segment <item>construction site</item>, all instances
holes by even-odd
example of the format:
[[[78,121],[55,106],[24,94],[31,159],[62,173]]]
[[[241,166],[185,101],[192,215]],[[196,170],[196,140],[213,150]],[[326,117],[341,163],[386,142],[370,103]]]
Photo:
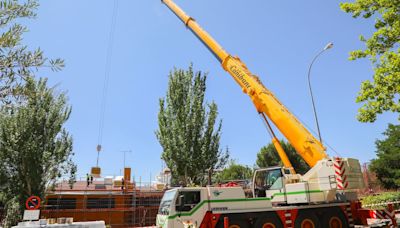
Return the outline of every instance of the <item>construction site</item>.
[[[122,183],[121,178],[97,178],[88,184],[86,180],[78,181],[75,183],[72,189],[66,181],[58,184],[53,191],[47,193],[45,203],[41,209],[41,216],[45,218],[73,218],[73,221],[96,221],[101,220],[111,227],[141,227],[154,225],[160,201],[163,195],[163,188],[159,189],[150,183],[135,183],[130,180],[130,168],[125,168],[124,183]]]
[[[220,106],[231,104],[231,109],[221,108],[221,115],[228,116],[228,129],[240,129],[235,132],[229,132],[227,137],[233,148],[224,150],[220,144],[222,121],[216,117],[219,111],[214,102],[204,102],[207,73],[193,72],[192,63],[188,70],[181,70],[172,65],[168,77],[163,78],[163,87],[168,86],[166,98],[157,98],[152,106],[160,105],[158,114],[146,106],[150,96],[159,95],[158,78],[146,75],[139,77],[147,83],[130,86],[112,73],[114,44],[124,43],[123,50],[134,47],[118,39],[118,10],[123,17],[129,11],[114,0],[108,36],[102,43],[107,45],[103,80],[96,80],[102,96],[92,96],[101,103],[98,124],[91,122],[93,117],[83,111],[74,114],[72,120],[85,116],[79,124],[74,125],[74,140],[60,127],[54,135],[55,140],[47,145],[33,148],[47,153],[39,156],[22,155],[29,159],[13,158],[5,159],[0,148],[0,164],[23,163],[23,172],[31,171],[32,175],[14,175],[16,169],[11,166],[0,170],[0,219],[6,227],[86,227],[227,228],[291,228],[400,227],[400,197],[396,180],[390,182],[391,186],[381,180],[398,177],[398,154],[389,162],[391,171],[382,176],[375,157],[370,158],[368,153],[350,151],[364,143],[352,144],[355,140],[349,137],[353,129],[336,131],[337,138],[332,137],[335,128],[352,128],[349,123],[337,121],[352,108],[339,108],[339,93],[345,93],[345,86],[332,92],[325,88],[328,94],[324,98],[334,100],[321,111],[330,122],[320,129],[310,78],[312,66],[319,56],[333,48],[333,42],[329,42],[313,57],[308,69],[306,94],[310,93],[313,111],[303,111],[302,93],[296,90],[299,86],[289,78],[269,78],[256,75],[251,69],[263,69],[264,63],[251,57],[261,47],[252,47],[252,43],[240,45],[235,38],[257,36],[241,31],[226,18],[215,22],[208,21],[206,12],[199,10],[193,15],[213,30],[236,31],[234,36],[215,35],[221,42],[229,44],[226,49],[174,0],[162,0],[151,6],[163,30],[150,37],[140,33],[134,36],[145,43],[149,40],[158,40],[154,53],[168,52],[162,62],[189,61],[185,56],[205,55],[200,64],[213,67],[207,85],[213,91]],[[385,151],[399,152],[399,133],[393,140],[376,139],[378,158]],[[35,165],[46,166],[45,160],[63,149],[71,153],[67,155],[57,155],[62,163],[40,172],[27,168]],[[0,133],[0,147],[16,144],[15,138],[22,138],[21,144],[27,140],[19,134],[10,137],[5,133]],[[161,157],[162,167],[154,179],[144,182],[141,177],[146,172],[154,172]],[[85,126],[98,130],[96,150],[86,152],[96,139],[86,132]],[[128,109],[125,98],[135,93],[139,91],[132,109]],[[367,197],[384,196],[388,193],[393,194],[392,198],[380,201],[366,201]],[[68,160],[72,152],[72,145],[78,147],[75,167]],[[124,150],[111,146],[125,141],[134,150]],[[89,96],[90,80],[84,86],[84,92],[75,101]],[[105,175],[105,169],[116,173],[123,157],[123,167],[118,175]],[[62,179],[64,165],[70,169],[71,179]],[[267,7],[259,2],[234,7]],[[243,53],[248,61],[231,54],[228,49]],[[305,115],[310,123],[315,121],[316,130],[312,130],[303,120]],[[388,129],[383,135],[391,139],[390,133],[396,126],[389,123]],[[150,54],[138,58],[138,62],[159,57]],[[42,129],[44,136],[34,136],[34,141],[45,141],[47,131]],[[135,117],[133,123],[127,122],[126,109]],[[186,7],[202,4],[175,0]],[[161,145],[146,147],[155,137]],[[270,147],[264,145],[258,154],[252,150],[266,142]],[[234,17],[246,17],[251,12],[245,10]],[[337,150],[329,144],[327,138],[340,145]],[[194,83],[193,87],[179,87],[180,83]],[[286,71],[293,66],[282,65],[279,70]],[[278,82],[295,87],[275,87]],[[120,94],[121,100],[110,98],[111,94]],[[28,146],[6,151],[30,150]],[[23,213],[16,221],[12,220],[13,214]],[[246,162],[253,165],[239,165],[236,159]],[[272,57],[268,61],[279,62],[283,59]],[[295,106],[297,115],[285,105]],[[45,181],[34,178],[41,175],[48,177]],[[23,202],[13,208],[12,200]],[[33,183],[23,180],[20,185],[19,179],[35,179]],[[69,117],[71,107],[62,110]],[[304,54],[293,50],[295,58]],[[46,117],[51,120],[54,113],[49,111]],[[125,56],[118,55],[118,61],[125,61]],[[22,196],[9,197],[18,192],[23,192]],[[2,2],[1,9],[12,3]],[[228,10],[230,6],[218,8],[220,11]],[[6,109],[3,116],[15,111]],[[114,111],[113,117],[115,122],[107,118]],[[225,87],[225,81],[235,85]],[[257,157],[256,163],[248,157]],[[41,106],[34,101],[32,107]],[[84,102],[81,106],[93,107]],[[152,134],[151,139],[146,138],[146,134]],[[142,125],[142,131],[134,131]],[[274,21],[268,18],[264,23]],[[179,48],[180,41],[185,48]],[[177,111],[173,107],[183,108]],[[294,94],[291,98],[286,94]],[[12,121],[4,119],[4,123]]]

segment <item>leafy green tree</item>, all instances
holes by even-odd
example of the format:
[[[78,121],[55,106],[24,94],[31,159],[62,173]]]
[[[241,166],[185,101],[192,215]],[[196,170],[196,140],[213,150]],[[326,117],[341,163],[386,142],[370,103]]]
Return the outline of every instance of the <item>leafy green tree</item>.
[[[57,93],[52,89],[47,88],[46,79],[41,79],[37,82],[30,78],[28,78],[22,92],[24,98],[19,105],[5,106],[1,106],[0,112],[0,191],[3,192],[7,208],[12,211],[7,211],[7,216],[11,218],[18,219],[21,214],[10,214],[10,212],[15,213],[16,208],[14,202],[18,203],[17,208],[22,209],[27,198],[32,195],[36,195],[43,198],[46,188],[53,184],[60,177],[72,171],[76,171],[76,167],[72,161],[72,138],[63,126],[70,116],[71,108],[67,103],[67,99],[64,93]]]
[[[352,3],[340,3],[341,9],[348,13],[351,13],[354,18],[362,17],[367,18],[375,18],[375,27],[376,31],[368,39],[360,35],[360,40],[366,44],[366,50],[355,50],[350,53],[350,59],[353,60],[361,58],[369,58],[374,66],[373,81],[367,80],[362,83],[361,89],[357,97],[356,101],[364,104],[360,109],[357,117],[359,121],[366,122],[375,122],[377,115],[387,111],[400,113],[400,101],[399,97],[400,87],[400,48],[399,44],[400,36],[400,1],[396,0],[356,0]]]
[[[259,153],[257,155],[256,165],[261,168],[263,167],[278,166],[283,166],[283,165],[277,152],[273,144],[271,143],[266,146],[262,147]],[[293,166],[293,167],[297,173],[302,174],[306,173],[310,168],[306,162],[299,156],[293,146],[289,143],[282,140],[281,139],[281,144],[289,159]]]
[[[233,159],[229,163],[228,167],[224,168],[221,172],[217,174],[217,179],[220,180],[224,181],[235,180],[240,180],[251,179],[252,177],[253,170],[249,167],[244,165],[237,164]]]
[[[49,60],[44,56],[42,51],[38,48],[35,50],[29,50],[27,46],[22,44],[22,35],[27,31],[27,27],[22,25],[22,19],[31,19],[36,17],[36,11],[39,3],[35,0],[20,1],[12,0],[0,0],[0,77],[0,102],[9,104],[15,101],[15,98],[19,97],[22,91],[23,85],[28,78],[32,78],[37,70],[42,67],[49,67],[56,72],[64,66],[64,61],[60,59]]]
[[[8,227],[15,224],[21,216],[22,203],[28,195],[33,194],[43,196],[44,188],[52,182],[62,172],[66,172],[69,168],[72,173],[76,172],[76,167],[70,160],[71,150],[71,140],[66,131],[60,127],[63,123],[62,118],[68,119],[70,108],[66,106],[66,100],[65,95],[52,95],[53,89],[46,89],[46,80],[34,81],[35,75],[40,68],[47,67],[54,71],[58,71],[64,67],[64,61],[60,59],[48,59],[39,48],[31,49],[23,43],[23,34],[29,30],[22,24],[25,19],[35,19],[38,6],[38,0],[0,0],[0,188],[1,196],[0,201],[5,204],[6,214],[3,226]],[[71,174],[71,182],[75,178],[75,174]],[[65,113],[56,114],[57,109]],[[62,162],[65,158],[69,161]]]
[[[193,72],[192,64],[187,70],[175,69],[169,75],[169,82],[166,97],[159,100],[160,109],[158,116],[158,122],[159,126],[156,135],[163,149],[162,158],[171,170],[172,174],[172,179],[179,183],[186,185],[193,184],[199,185],[205,182],[204,175],[207,168],[217,169],[224,166],[228,158],[228,149],[224,153],[220,148],[220,141],[222,121],[217,122],[217,105],[213,102],[210,104],[205,104],[204,98],[206,89],[206,79],[207,75],[200,72]]]
[[[71,190],[72,189],[73,189],[74,184],[76,183],[77,175],[77,166],[71,162],[68,167],[70,175],[69,174],[68,184]]]
[[[400,125],[389,124],[387,130],[382,134],[386,136],[386,139],[376,141],[377,154],[377,158],[371,161],[370,167],[371,171],[375,172],[378,180],[383,187],[387,189],[400,189],[400,129]]]
[[[18,201],[17,197],[12,197],[8,199],[7,199],[4,209],[6,213],[5,214],[3,218],[1,225],[6,228],[14,226],[16,224],[20,221],[21,209],[20,205]]]

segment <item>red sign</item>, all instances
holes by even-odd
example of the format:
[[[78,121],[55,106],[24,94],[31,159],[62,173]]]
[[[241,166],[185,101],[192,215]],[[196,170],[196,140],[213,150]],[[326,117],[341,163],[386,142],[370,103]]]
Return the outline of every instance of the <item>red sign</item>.
[[[35,210],[39,209],[40,205],[40,198],[37,196],[33,196],[29,197],[26,201],[26,209],[29,210]]]

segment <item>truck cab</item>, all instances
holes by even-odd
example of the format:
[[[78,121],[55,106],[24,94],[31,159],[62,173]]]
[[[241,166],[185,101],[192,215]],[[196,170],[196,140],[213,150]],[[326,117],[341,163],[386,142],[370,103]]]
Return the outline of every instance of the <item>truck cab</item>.
[[[290,182],[298,182],[299,177],[295,174],[291,174],[290,169],[279,167],[270,167],[268,168],[260,169],[256,170],[253,176],[253,184],[252,189],[254,198],[258,198],[263,197],[270,198],[272,202],[277,203],[286,203],[285,195],[286,195],[285,185]]]
[[[184,225],[194,225],[196,228],[202,221],[207,209],[200,204],[207,199],[207,195],[204,188],[177,188],[166,191],[161,201],[158,213],[156,222],[158,227],[181,227]],[[186,219],[184,218],[190,215],[190,219]]]
[[[161,201],[156,221],[157,227],[167,228],[178,227],[199,227],[202,225],[206,227],[212,227],[208,224],[213,223],[223,224],[223,221],[217,220],[221,214],[237,213],[248,210],[265,210],[272,209],[272,204],[268,198],[262,199],[246,198],[242,187],[218,187],[209,186],[205,187],[176,188],[166,191]],[[209,220],[214,217],[213,221]]]

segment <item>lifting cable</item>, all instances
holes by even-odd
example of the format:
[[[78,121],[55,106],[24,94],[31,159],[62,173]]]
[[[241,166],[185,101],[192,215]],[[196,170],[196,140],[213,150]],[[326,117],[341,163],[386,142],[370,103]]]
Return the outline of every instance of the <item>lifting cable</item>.
[[[267,119],[263,113],[259,113],[260,118],[266,128],[268,132],[272,139],[275,135]],[[315,135],[316,135],[316,132],[311,128],[303,121],[291,111],[290,110],[290,109],[286,107],[290,113],[298,119],[304,126],[307,129]],[[334,149],[331,145],[328,144],[327,140],[324,140],[324,145],[325,145],[333,151],[338,157],[342,157],[340,153]]]
[[[294,116],[303,124],[306,129],[310,131],[313,135],[317,135],[317,133],[298,116],[295,115],[294,112],[293,112],[287,107],[286,107],[289,111]],[[336,151],[334,147],[330,145],[326,139],[324,139],[324,141],[323,145],[325,145],[333,151],[338,157],[342,157],[342,156],[337,150]],[[325,152],[328,154],[328,151]]]
[[[98,143],[96,148],[97,152],[97,156],[96,167],[98,167],[99,157],[99,152],[101,151],[102,147],[103,132],[104,126],[104,122],[106,107],[106,101],[108,89],[110,71],[111,67],[112,51],[113,50],[114,36],[117,19],[118,5],[118,0],[114,0],[113,10],[112,15],[111,26],[109,34],[108,46],[107,47],[106,57],[105,68],[104,81],[102,94],[100,111],[99,126],[98,139]]]

